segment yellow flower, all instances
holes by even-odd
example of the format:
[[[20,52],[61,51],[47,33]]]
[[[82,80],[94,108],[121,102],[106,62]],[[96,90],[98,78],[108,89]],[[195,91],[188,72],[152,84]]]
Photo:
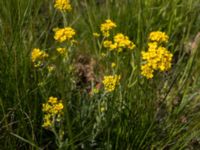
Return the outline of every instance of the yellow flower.
[[[114,43],[110,45],[109,50],[111,51],[117,49],[117,43]]]
[[[53,120],[50,115],[45,115],[44,118],[44,122],[42,126],[42,127],[47,128],[53,125],[53,121],[51,120]]]
[[[59,42],[62,43],[62,42],[72,40],[75,34],[76,34],[74,29],[70,27],[66,27],[64,28],[55,28],[54,31],[55,32],[54,39]]]
[[[118,52],[122,52],[124,48],[125,49],[126,48],[131,50],[135,48],[135,44],[131,41],[129,40],[128,36],[123,35],[122,33],[119,33],[115,35],[114,38],[114,42],[110,41],[111,40],[106,40],[103,42],[103,46],[106,48],[107,48],[112,51],[113,50],[117,50]]]
[[[170,69],[171,67],[171,63],[173,55],[165,48],[163,47],[159,47],[158,50],[159,54],[158,52],[158,60],[157,64],[158,62],[158,67],[160,71],[166,71]]]
[[[151,32],[149,36],[149,40],[157,42],[163,42],[167,43],[169,38],[166,34],[165,32],[157,31],[153,31],[155,32]]]
[[[169,70],[171,68],[172,58],[173,56],[165,47],[159,46],[157,42],[151,42],[153,43],[148,43],[148,51],[146,52],[143,51],[141,52],[142,58],[145,62],[145,64],[141,66],[141,74],[147,78],[149,79],[153,77],[153,74],[154,70],[165,71]]]
[[[113,62],[111,65],[112,68],[116,67],[116,63]]]
[[[106,57],[106,54],[102,52],[101,55],[101,57]]]
[[[32,50],[31,57],[32,62],[37,62],[35,61],[43,59],[49,56],[48,55],[48,54],[43,51],[42,52],[39,48],[35,48]]]
[[[160,47],[153,49],[152,47],[147,50],[149,51],[145,52],[142,52],[142,59],[147,61],[149,66],[153,68],[152,69],[156,70],[165,71],[171,68],[171,64],[172,58],[173,55],[165,48],[160,46]]]
[[[71,11],[72,9],[71,5],[69,0],[55,0],[55,2],[54,7],[59,10],[61,11],[65,11],[63,12],[67,11]]]
[[[132,42],[126,47],[131,50],[132,50],[136,47],[134,43]]]
[[[122,51],[122,49],[126,48],[131,49],[131,50],[135,48],[135,44],[131,41],[130,41],[128,36],[123,35],[122,33],[119,33],[115,35],[114,38],[114,43],[118,44],[117,45],[118,50],[119,48],[118,52]]]
[[[49,128],[53,126],[56,120],[57,122],[61,121],[61,117],[63,113],[63,109],[64,107],[62,102],[59,102],[62,100],[57,101],[59,100],[55,97],[51,97],[53,96],[49,97],[49,98],[48,102],[42,105],[42,110],[44,113],[44,122],[42,126],[42,127]]]
[[[97,38],[100,37],[100,34],[95,32],[94,34],[93,32],[93,36]]]
[[[49,97],[48,103],[52,104],[56,104],[58,101],[59,100],[55,97],[51,97],[53,96]]]
[[[104,37],[109,37],[110,35],[109,31],[112,29],[117,27],[117,26],[114,22],[109,19],[108,19],[104,22],[106,23],[101,24],[101,25],[100,29]]]
[[[103,46],[106,48],[110,48],[111,44],[112,46],[112,41],[106,40],[103,42]]]
[[[156,49],[158,47],[158,43],[156,42],[149,42],[148,45],[149,49],[148,47],[149,51],[151,49]]]
[[[54,108],[55,110],[59,111],[63,109],[63,104],[61,103],[59,103],[55,105]]]
[[[62,55],[66,54],[67,50],[66,48],[57,48],[57,50],[56,48],[57,52],[61,54]]]
[[[147,64],[141,66],[141,72],[142,70],[141,74],[147,78],[148,79],[149,79],[153,78],[153,74],[154,70]]]
[[[41,105],[43,106],[42,111],[47,112],[51,109],[51,107],[48,103],[46,104]]]
[[[110,92],[114,91],[117,84],[118,86],[119,82],[119,81],[121,77],[120,75],[113,75],[115,76],[110,75],[108,76],[104,76],[103,81],[102,81],[104,85],[105,91]]]

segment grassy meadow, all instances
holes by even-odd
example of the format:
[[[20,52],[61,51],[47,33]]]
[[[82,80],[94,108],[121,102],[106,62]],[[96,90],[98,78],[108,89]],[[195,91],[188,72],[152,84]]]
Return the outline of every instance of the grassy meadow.
[[[63,11],[56,5],[56,0],[0,0],[0,150],[114,150],[200,150],[200,144],[200,9],[200,0],[71,0]],[[142,74],[142,68],[146,65],[147,69]],[[162,36],[157,36],[157,31],[162,32]],[[152,32],[156,32],[156,36],[150,37]],[[110,23],[105,25],[106,21]]]

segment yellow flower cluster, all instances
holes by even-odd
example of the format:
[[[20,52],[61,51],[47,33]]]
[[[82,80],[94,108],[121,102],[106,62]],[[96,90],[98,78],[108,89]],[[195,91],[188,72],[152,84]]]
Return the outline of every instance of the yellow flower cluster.
[[[147,65],[149,64],[145,64],[141,66],[141,70],[143,71],[140,73],[148,79],[154,78],[153,77],[154,70],[149,66]]]
[[[59,42],[62,43],[62,42],[72,40],[74,36],[76,33],[74,29],[70,27],[66,27],[64,28],[55,28],[54,31],[55,32],[54,39]]]
[[[131,50],[135,48],[135,44],[131,41],[130,41],[128,36],[123,35],[122,33],[119,33],[115,35],[114,38],[114,42],[110,41],[111,40],[106,40],[103,42],[103,46],[106,48],[109,48],[109,50],[117,50],[118,52],[122,52],[122,50],[126,48]]]
[[[67,49],[65,48],[58,48],[56,49],[59,54],[64,55],[67,53]]]
[[[132,50],[133,49],[135,48],[135,44],[131,41],[130,41],[128,36],[123,35],[122,33],[118,33],[118,34],[114,36],[114,43],[117,45],[118,51],[122,51],[123,48],[127,48]]]
[[[158,46],[157,43],[153,42],[155,43],[149,43],[149,48],[147,52],[142,52],[142,56],[143,60],[145,60],[149,63],[147,64],[153,68],[151,69],[157,70],[159,69],[161,71],[165,71],[171,68],[171,66],[172,54],[165,48],[161,46]]]
[[[166,42],[167,43],[169,38],[167,34],[166,36],[166,33],[159,31],[153,31],[155,32],[151,32],[149,36],[149,40],[155,42]]]
[[[113,75],[115,76],[110,75],[108,76],[104,76],[104,78],[102,82],[103,82],[105,90],[108,92],[110,92],[114,91],[114,90],[117,84],[118,86],[119,82],[120,78],[121,80],[121,76],[119,75]]]
[[[111,49],[110,48],[114,45],[113,44],[112,41],[108,40],[106,40],[103,42],[103,46],[106,48],[109,48],[110,50],[113,50]]]
[[[38,48],[35,48],[32,50],[31,57],[32,62],[37,62],[35,61],[43,59],[49,56],[48,55],[48,54]]]
[[[55,97],[49,97],[49,99],[47,103],[43,104],[43,106],[42,111],[43,111],[45,115],[44,116],[44,122],[42,126],[42,127],[47,128],[53,127],[55,122],[59,122],[61,119],[61,117],[63,113],[63,109],[64,107],[62,102],[59,102],[62,100],[58,101],[59,100]]]
[[[71,11],[72,9],[71,5],[69,0],[55,0],[55,2],[54,7],[59,10],[62,11]]]
[[[104,37],[109,37],[110,35],[110,30],[118,26],[114,23],[114,22],[109,19],[108,19],[104,22],[106,23],[101,24],[101,25],[100,29]]]
[[[141,66],[141,74],[147,78],[148,79],[153,78],[153,74],[155,70],[164,71],[166,71],[170,69],[171,67],[171,63],[173,55],[164,47],[160,45],[156,42],[151,42],[149,43],[148,44],[148,51],[146,52],[142,51],[142,58],[145,62],[146,63]],[[163,40],[165,38],[157,38],[157,41],[160,42],[168,42]],[[165,35],[165,33],[162,34]]]

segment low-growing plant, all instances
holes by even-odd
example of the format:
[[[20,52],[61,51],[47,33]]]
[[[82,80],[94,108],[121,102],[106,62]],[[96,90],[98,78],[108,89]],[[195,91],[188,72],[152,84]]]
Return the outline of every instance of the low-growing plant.
[[[199,89],[200,85],[199,74],[199,51],[200,36],[199,32],[200,18],[200,0],[190,0],[186,1],[174,0],[167,1],[139,0],[92,0],[74,1],[66,0],[42,1],[9,0],[0,2],[0,87],[0,149],[103,149],[127,150],[138,149],[149,149],[153,150],[168,149],[200,149],[199,136]]]

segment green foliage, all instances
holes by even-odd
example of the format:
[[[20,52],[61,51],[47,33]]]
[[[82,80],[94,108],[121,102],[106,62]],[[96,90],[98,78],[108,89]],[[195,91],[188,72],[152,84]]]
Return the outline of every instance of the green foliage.
[[[200,138],[199,107],[200,71],[199,55],[200,41],[200,0],[156,0],[75,0],[71,1],[72,11],[68,13],[62,13],[54,9],[52,0],[0,0],[0,7],[0,131],[0,149],[4,150],[21,149],[121,149],[149,149],[153,150],[168,149],[200,149]],[[140,66],[141,62],[141,51],[146,50],[149,32],[158,30],[166,32],[169,37],[168,49],[173,53],[173,67],[166,73],[157,73],[153,79],[149,80],[141,76]],[[113,30],[114,34],[120,32],[125,34],[136,44],[136,48],[131,53],[127,51],[119,54],[109,53],[102,46],[93,36],[94,31],[100,33],[100,24],[109,18],[117,23],[117,29]],[[42,128],[43,120],[42,104],[46,102],[51,95],[63,100],[64,110],[63,126],[64,134],[62,141],[58,144],[55,134],[49,130]],[[59,44],[55,42],[53,28],[71,26],[76,30],[77,44],[71,48],[67,61],[57,54],[55,50]],[[104,75],[121,74],[120,84],[112,93],[106,93],[103,89],[102,80]],[[40,48],[52,56],[39,68],[35,68],[31,60],[31,50],[36,47]],[[55,72],[49,73],[47,67],[53,64],[56,68]],[[116,68],[111,67],[112,61],[117,64]],[[108,55],[104,58],[101,56],[103,51]],[[55,130],[59,130],[59,124]]]

